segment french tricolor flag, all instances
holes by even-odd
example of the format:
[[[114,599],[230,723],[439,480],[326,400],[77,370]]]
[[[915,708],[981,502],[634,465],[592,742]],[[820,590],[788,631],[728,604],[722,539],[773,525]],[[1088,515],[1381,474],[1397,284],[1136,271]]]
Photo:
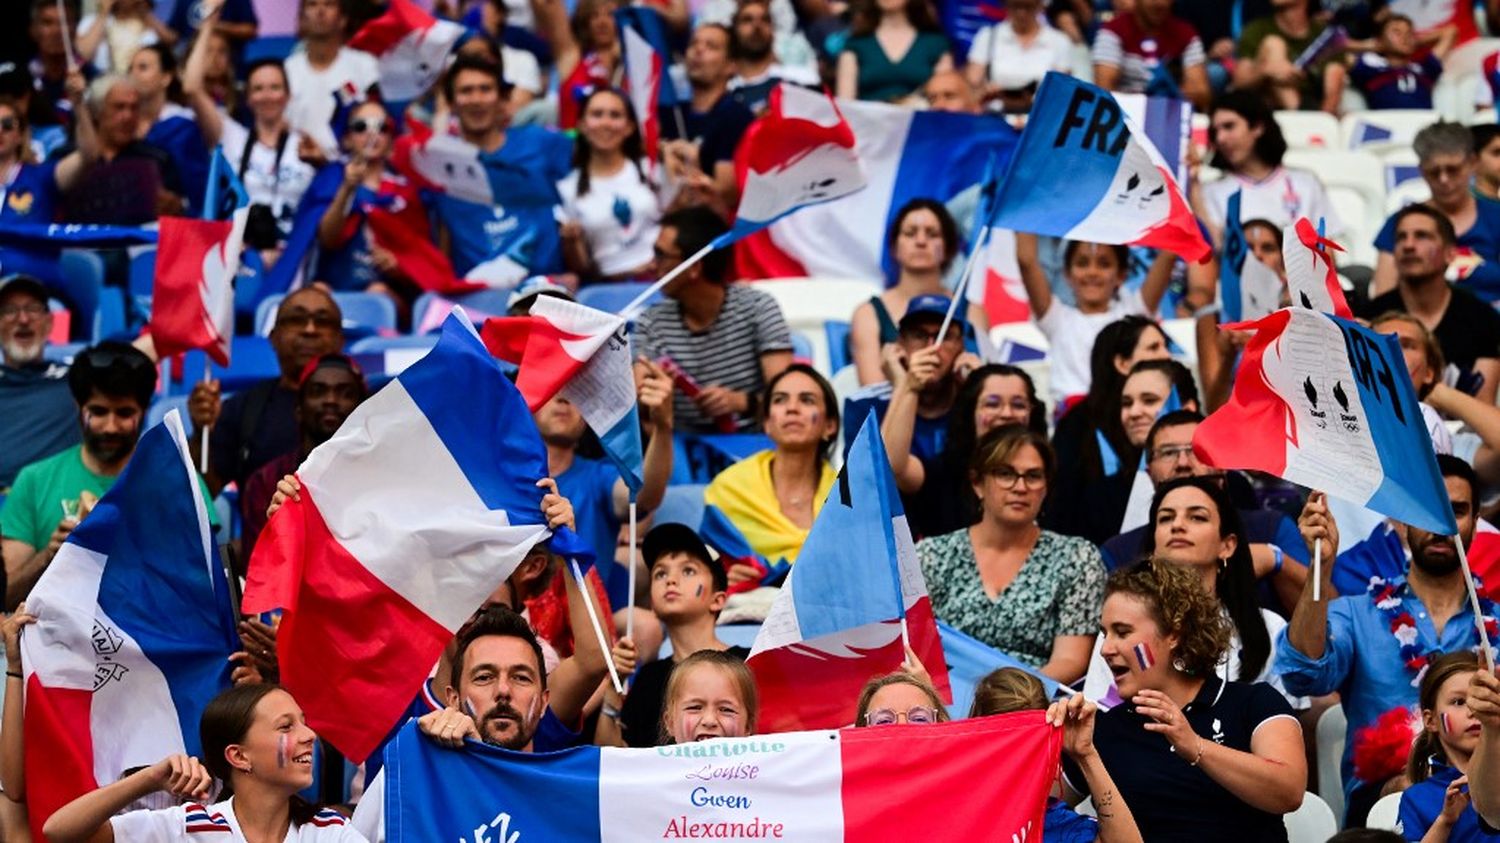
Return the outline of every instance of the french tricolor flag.
[[[715,247],[724,247],[804,207],[837,199],[865,188],[867,180],[856,151],[854,132],[831,96],[784,83],[772,90],[767,111],[742,143],[744,175],[734,227],[716,240]]]
[[[145,431],[123,473],[63,545],[26,600],[27,609],[39,619],[21,638],[26,687],[24,717],[26,796],[35,840],[45,820],[62,805],[100,786],[115,782],[129,768],[150,765],[173,753],[199,754],[199,719],[205,703],[229,685],[229,655],[239,649],[228,588],[214,545],[206,508],[177,411],[171,411],[162,424]]]
[[[391,0],[385,13],[365,24],[348,42],[349,47],[370,53],[378,59],[381,94],[384,99],[394,102],[410,102],[426,93],[444,72],[447,59],[455,44],[465,31],[464,26],[448,21],[438,20],[409,0]]]
[[[1345,298],[1330,251],[1343,251],[1339,245],[1321,235],[1308,219],[1302,218],[1283,230],[1283,255],[1288,287],[1293,305],[1353,320],[1354,316]]]
[[[853,722],[858,691],[869,678],[896,670],[904,660],[903,623],[913,648],[945,700],[952,700],[942,645],[911,535],[874,416],[867,419],[851,447],[837,483],[817,518],[756,639],[747,663],[756,677],[761,694],[760,731],[773,732],[844,726]]]
[[[1030,711],[936,724],[902,725],[716,739],[647,749],[584,746],[550,754],[519,753],[470,741],[461,750],[443,749],[410,724],[397,734],[386,753],[386,839],[392,843],[473,840],[513,843],[533,840],[612,843],[657,839],[842,841],[907,843],[914,840],[976,840],[1037,843],[1043,839],[1043,813],[1058,764],[1062,730],[1047,725],[1042,711]]]
[[[654,164],[658,160],[657,151],[660,139],[660,125],[658,105],[673,105],[677,101],[667,71],[670,64],[670,52],[666,47],[664,24],[656,10],[641,6],[633,6],[617,10],[615,14],[619,26],[626,91],[639,123],[646,157]]]
[[[1109,92],[1063,74],[1050,71],[1041,85],[1018,148],[1001,185],[993,226],[1084,241],[1142,245],[1171,251],[1189,260],[1201,260],[1213,253],[1168,164],[1136,120]]]
[[[571,531],[550,532],[539,507],[543,492],[534,484],[548,474],[545,451],[524,403],[459,310],[445,322],[437,347],[357,408],[330,440],[314,450],[297,472],[304,490],[270,519],[251,559],[244,601],[246,614],[285,608],[277,644],[282,680],[302,704],[311,726],[349,757],[362,762],[398,721],[445,646],[483,601],[509,576],[535,544],[548,540],[554,553],[587,561],[593,555]]]
[[[1229,324],[1223,328],[1256,332],[1244,351],[1230,400],[1198,426],[1193,445],[1200,461],[1219,468],[1259,470],[1355,503],[1398,521],[1444,535],[1456,534],[1454,515],[1399,344],[1394,336],[1376,333],[1349,320],[1302,308],[1285,308],[1254,322]]]
[[[559,393],[574,404],[599,439],[607,456],[615,463],[633,496],[643,484],[641,432],[631,365],[632,357],[624,318],[554,296],[538,296],[526,316],[488,319],[481,330],[484,342],[494,355],[519,366],[516,385],[533,413]]]
[[[187,350],[202,349],[221,366],[229,366],[230,341],[233,334],[235,297],[234,280],[238,273],[248,209],[240,208],[227,220],[205,220],[177,217],[161,217],[149,330],[159,356],[164,358]]]

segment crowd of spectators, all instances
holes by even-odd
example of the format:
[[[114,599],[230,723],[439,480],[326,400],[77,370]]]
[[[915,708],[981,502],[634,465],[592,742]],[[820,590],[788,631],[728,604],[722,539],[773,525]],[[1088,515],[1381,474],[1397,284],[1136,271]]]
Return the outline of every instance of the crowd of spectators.
[[[1484,840],[1500,834],[1500,684],[1473,655],[1480,639],[1453,543],[1482,541],[1500,508],[1500,126],[1438,120],[1393,144],[1414,161],[1423,200],[1391,209],[1382,226],[1345,218],[1320,173],[1288,164],[1295,113],[1431,109],[1444,82],[1463,73],[1483,106],[1500,82],[1480,20],[1500,20],[1500,4],[1441,0],[1054,1],[812,0],[436,0],[431,11],[466,28],[435,85],[409,103],[382,98],[380,61],[347,42],[385,9],[380,0],[297,0],[295,38],[263,35],[253,0],[16,0],[0,45],[0,520],[8,677],[17,679],[26,597],[69,535],[121,472],[181,361],[159,360],[144,326],[149,300],[105,336],[56,255],[15,233],[55,223],[153,228],[163,216],[205,216],[216,156],[242,181],[249,206],[244,248],[264,274],[295,264],[299,281],[258,326],[242,312],[239,333],[264,335],[275,370],[232,389],[208,376],[179,395],[219,541],[232,546],[240,575],[271,512],[298,489],[294,470],[383,382],[352,354],[347,293],[389,302],[399,332],[419,334],[429,278],[382,226],[398,225],[439,250],[456,277],[487,284],[517,316],[543,295],[576,300],[596,285],[653,280],[689,261],[729,228],[744,183],[743,142],[779,84],[824,87],[840,98],[963,113],[1021,128],[1047,72],[1077,74],[1110,91],[1186,100],[1203,130],[1183,156],[1186,198],[1217,250],[1241,227],[1249,257],[1283,280],[1282,229],[1306,216],[1333,238],[1368,237],[1369,261],[1338,257],[1353,312],[1400,342],[1460,530],[1456,539],[1394,524],[1396,550],[1379,558],[1380,518],[1263,475],[1209,467],[1191,447],[1197,425],[1228,400],[1247,333],[1220,328],[1217,261],[1188,265],[1170,252],[1014,232],[1015,290],[1047,346],[1042,365],[1000,362],[984,297],[950,305],[972,235],[955,196],[919,195],[892,209],[883,240],[889,272],[846,314],[846,370],[804,358],[778,300],[720,249],[689,265],[634,322],[635,386],[646,443],[642,488],[632,495],[573,404],[557,396],[534,412],[552,478],[542,510],[592,543],[602,563],[582,587],[540,548],[495,593],[449,649],[411,712],[432,739],[458,746],[467,737],[531,752],[587,743],[641,746],[756,733],[758,695],[728,621],[759,621],[837,482],[841,448],[875,414],[937,619],[1027,666],[993,673],[977,689],[971,716],[1048,707],[1040,675],[1083,692],[1046,715],[1065,730],[1062,784],[1048,808],[1047,840],[1281,840],[1322,759],[1340,751],[1313,738],[1320,714],[1340,704],[1349,724],[1340,759],[1345,825],[1358,828],[1378,799],[1396,793],[1406,840]],[[371,766],[351,824],[296,801],[311,772],[262,777],[266,723],[288,718],[295,759],[317,741],[275,679],[274,626],[247,620],[233,688],[204,713],[204,759],[171,758],[103,787],[48,820],[48,839],[170,839],[182,809],[121,814],[157,790],[206,803],[216,781],[269,813],[236,819],[233,831],[321,828],[320,837],[383,839],[380,780]],[[855,726],[938,722],[950,716],[918,661],[848,701]],[[673,60],[657,114],[637,113],[619,19],[648,9]],[[8,680],[0,755],[0,839],[27,840],[12,718],[22,687]],[[431,138],[467,149],[487,204],[418,175],[411,149]],[[1360,749],[1391,710],[1410,711],[1416,737],[1382,759]],[[684,483],[680,439],[703,437],[735,457]],[[129,253],[98,248],[104,286],[133,293]],[[702,525],[652,521],[673,491],[707,511]],[[584,587],[615,617],[604,648],[582,610]],[[607,659],[633,680],[623,695],[605,680]],[[626,522],[633,503],[642,539],[630,546]],[[1091,795],[1097,821],[1068,808]],[[1323,549],[1322,581],[1308,567],[1315,546]]]

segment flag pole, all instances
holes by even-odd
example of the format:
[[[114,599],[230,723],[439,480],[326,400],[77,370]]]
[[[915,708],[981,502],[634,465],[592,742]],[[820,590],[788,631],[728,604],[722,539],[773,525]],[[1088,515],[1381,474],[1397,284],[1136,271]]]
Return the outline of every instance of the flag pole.
[[[55,0],[68,68],[70,72],[81,66],[81,62],[76,56],[72,39],[67,15],[64,0]]]
[[[590,588],[575,558],[569,559],[574,578],[578,585],[586,609],[597,638],[603,651],[609,675],[613,686],[617,693],[624,695],[624,688],[613,661],[611,648],[602,626],[597,608],[590,593]]]
[[[1465,581],[1465,585],[1471,608],[1475,617],[1475,623],[1478,630],[1481,650],[1486,670],[1493,673],[1495,669],[1495,654],[1490,644],[1485,624],[1485,620],[1479,600],[1475,580],[1467,556],[1466,550],[1461,536],[1454,534],[1454,540]]]
[[[200,473],[206,476],[208,470],[209,440],[211,425],[203,425],[200,431],[200,456],[199,463]],[[211,369],[211,360],[205,353],[204,360],[204,368],[202,382],[206,384],[210,381]]]
[[[937,345],[942,342],[960,304],[966,300],[965,292],[979,255],[983,252],[987,245],[989,237],[989,228],[985,227],[977,241],[969,256],[954,292],[947,312],[932,345]]]
[[[628,549],[627,600],[626,628],[625,637],[633,640],[634,605],[637,575],[636,571],[637,563],[636,557],[637,527],[637,505],[634,493],[632,493],[628,505],[628,535],[629,545]]]
[[[619,315],[627,321],[633,320],[644,307],[645,302],[658,292],[674,279],[701,260],[708,254],[717,248],[717,240],[708,244],[679,264],[640,294],[620,311]]]
[[[1320,536],[1314,539],[1313,560],[1313,566],[1312,575],[1314,580],[1313,585],[1313,598],[1314,602],[1320,602],[1321,597],[1322,545],[1323,540]]]

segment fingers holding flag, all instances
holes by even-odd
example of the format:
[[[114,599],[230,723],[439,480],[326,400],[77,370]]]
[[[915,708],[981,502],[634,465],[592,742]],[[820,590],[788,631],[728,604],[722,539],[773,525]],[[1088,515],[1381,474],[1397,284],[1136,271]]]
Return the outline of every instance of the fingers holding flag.
[[[277,482],[276,490],[268,507],[266,515],[268,519],[289,500],[301,502],[300,494],[301,488],[300,482],[295,475],[289,474]]]
[[[555,479],[547,476],[536,482],[536,486],[548,490],[541,500],[541,510],[548,523],[548,527],[554,530],[564,526],[575,530],[574,512],[571,502],[559,492]]]
[[[1330,561],[1337,556],[1339,545],[1339,536],[1337,524],[1328,506],[1326,493],[1314,491],[1309,497],[1298,519],[1298,528],[1310,553],[1314,552],[1317,542],[1322,541],[1323,560]],[[1326,566],[1331,570],[1331,565]]]
[[[451,707],[431,712],[419,718],[418,723],[419,729],[426,735],[441,745],[450,748],[461,748],[466,739],[482,740],[474,717],[458,708]],[[469,705],[465,699],[465,706]]]

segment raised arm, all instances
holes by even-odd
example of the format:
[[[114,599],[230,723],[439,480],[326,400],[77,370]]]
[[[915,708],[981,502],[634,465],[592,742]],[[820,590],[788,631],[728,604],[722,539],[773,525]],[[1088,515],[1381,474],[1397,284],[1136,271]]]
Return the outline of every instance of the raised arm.
[[[642,487],[637,497],[638,516],[645,516],[661,504],[673,467],[673,381],[661,368],[644,356],[639,356],[635,364],[644,373],[637,383],[638,400],[649,438],[643,457]],[[628,517],[629,493],[626,485],[622,479],[616,483],[613,495],[614,507],[617,517],[623,520]]]
[[[357,155],[345,164],[344,177],[337,192],[320,221],[318,227],[318,235],[319,245],[325,249],[336,249],[344,244],[344,228],[353,209],[354,196],[369,166],[369,162],[361,156]]]
[[[26,612],[24,602],[0,624],[0,633],[3,637],[7,663],[7,673],[3,713],[0,717],[0,784],[5,796],[13,802],[24,803],[25,793],[23,723],[23,705],[24,683],[22,676],[22,658],[19,644],[22,627],[34,623],[35,617]]]
[[[1481,738],[1471,760],[1468,776],[1473,807],[1491,827],[1500,827],[1500,681],[1494,674],[1479,670],[1473,676],[1468,690],[1467,705],[1471,713],[1481,724]]]
[[[74,128],[74,150],[60,160],[54,171],[54,180],[60,192],[68,192],[80,182],[84,173],[98,157],[98,146],[92,112],[85,101],[86,80],[80,70],[71,69],[65,81],[65,89],[75,115]]]
[[[1328,508],[1326,494],[1315,491],[1309,498],[1298,520],[1298,525],[1310,554],[1314,552],[1317,540],[1322,539],[1322,600],[1313,600],[1313,581],[1310,577],[1293,612],[1287,631],[1289,642],[1299,653],[1312,660],[1322,659],[1327,646],[1328,612],[1330,602],[1335,594],[1332,585],[1332,571],[1339,544],[1338,528]]]
[[[836,67],[836,83],[835,88],[836,94],[840,99],[857,99],[859,67],[858,60],[852,52],[845,51],[839,55]]]
[[[176,796],[203,801],[207,800],[214,780],[196,758],[184,755],[174,755],[122,779],[93,791],[70,802],[46,820],[43,831],[48,843],[110,843],[116,839],[109,819],[137,800],[156,791],[166,791]]]
[[[1139,290],[1142,302],[1149,314],[1155,314],[1171,280],[1173,270],[1178,259],[1176,255],[1167,249],[1160,249],[1157,253]]]
[[[900,491],[909,495],[919,491],[925,483],[925,470],[920,460],[911,455],[911,448],[920,394],[921,390],[936,377],[940,361],[940,350],[935,346],[925,347],[911,354],[909,358],[894,344],[883,349],[884,369],[892,384],[892,396],[881,426],[881,433],[887,454]]]
[[[219,144],[222,136],[222,118],[213,100],[206,91],[205,80],[209,35],[218,22],[222,9],[222,3],[217,0],[208,0],[204,4],[205,18],[185,63],[182,79],[183,92],[194,113],[205,143],[210,148]]]
[[[563,560],[570,629],[574,643],[574,654],[563,661],[549,674],[550,707],[556,717],[571,728],[577,725],[586,704],[606,674],[605,652],[596,635],[585,599],[593,599],[592,592],[586,598],[584,590],[589,586],[573,576],[571,560]],[[571,503],[558,492],[555,479],[545,478],[537,484],[547,491],[541,507],[551,529],[575,527]]]
[[[1050,283],[1041,265],[1039,255],[1039,237],[1035,234],[1016,231],[1016,255],[1022,281],[1026,291],[1033,318],[1040,321],[1051,308],[1053,300]],[[1142,294],[1144,299],[1145,292],[1143,288]]]

